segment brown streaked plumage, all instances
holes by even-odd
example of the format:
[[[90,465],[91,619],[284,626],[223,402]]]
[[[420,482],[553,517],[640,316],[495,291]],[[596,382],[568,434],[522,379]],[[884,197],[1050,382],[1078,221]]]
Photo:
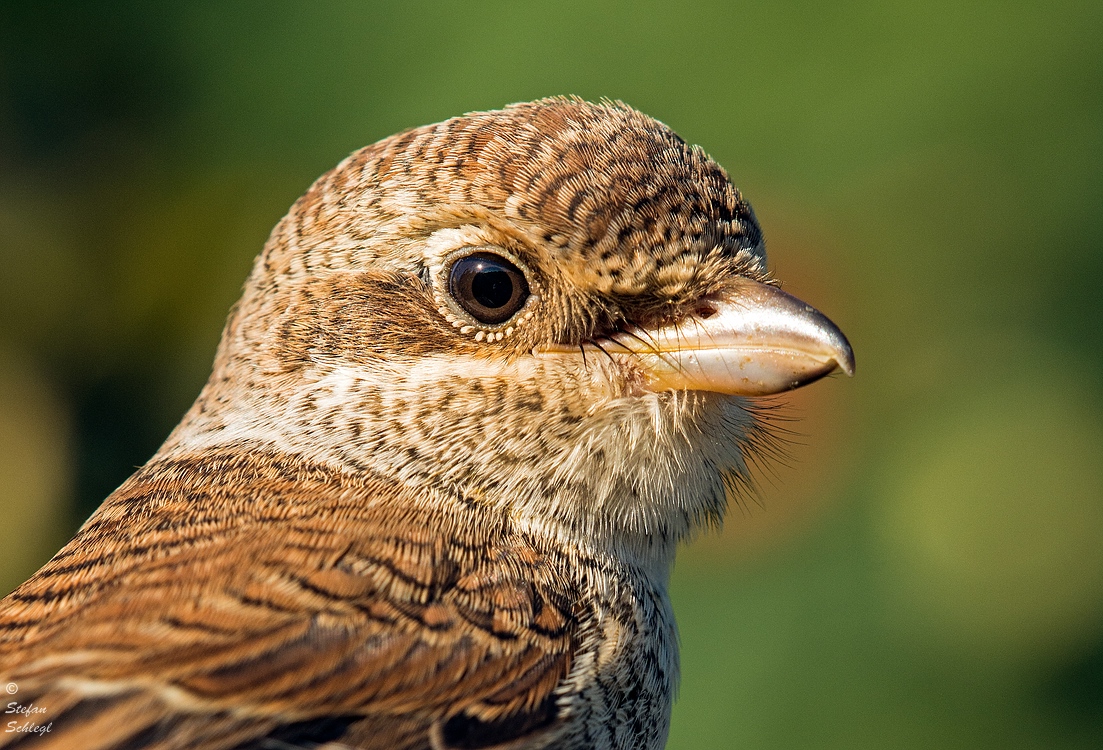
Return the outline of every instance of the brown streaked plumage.
[[[761,433],[747,397],[796,387],[854,362],[847,342],[827,318],[779,291],[766,272],[762,235],[750,208],[717,164],[659,123],[624,105],[552,99],[466,116],[399,134],[355,153],[313,185],[274,230],[226,327],[211,379],[184,420],[150,462],[110,497],[60,553],[0,605],[0,682],[18,686],[18,703],[38,707],[20,732],[0,733],[0,748],[180,749],[341,748],[423,750],[452,748],[650,750],[664,745],[678,669],[674,625],[666,590],[675,545],[695,529],[723,517],[727,487],[746,478],[745,456]]]

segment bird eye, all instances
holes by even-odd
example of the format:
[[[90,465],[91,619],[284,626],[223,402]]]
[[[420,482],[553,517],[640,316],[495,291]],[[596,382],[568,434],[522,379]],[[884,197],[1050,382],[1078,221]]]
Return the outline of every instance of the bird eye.
[[[523,306],[529,295],[529,286],[522,272],[512,263],[503,257],[490,253],[475,253],[456,260],[451,267],[449,275],[449,290],[456,302],[475,319],[485,324],[494,325],[507,321]]]

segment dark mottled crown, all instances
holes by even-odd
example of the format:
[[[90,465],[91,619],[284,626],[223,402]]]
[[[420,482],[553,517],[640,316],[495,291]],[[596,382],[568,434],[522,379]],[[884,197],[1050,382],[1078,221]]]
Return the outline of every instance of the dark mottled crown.
[[[666,126],[626,106],[556,99],[511,106],[503,111],[450,120],[421,137],[415,130],[410,146],[421,146],[429,163],[440,164],[431,185],[454,177],[454,169],[462,172],[468,200],[497,210],[506,209],[513,219],[542,227],[545,239],[554,245],[604,259],[639,249],[653,255],[658,247],[673,255],[703,240],[729,248],[753,247],[760,242],[760,233],[749,206],[731,183],[725,171],[698,148],[691,147]]]
[[[330,227],[355,223],[338,215],[351,210],[393,220],[410,211],[428,226],[462,222],[457,212],[482,210],[506,219],[557,252],[560,261],[588,268],[598,289],[613,294],[638,294],[644,280],[661,296],[663,280],[654,273],[689,256],[695,262],[711,252],[730,257],[743,250],[760,257],[763,253],[761,232],[750,207],[730,181],[725,171],[699,148],[689,145],[668,127],[622,103],[590,103],[578,99],[556,98],[514,105],[503,110],[473,113],[402,133],[361,150],[314,186],[290,215],[300,235],[319,220]]]

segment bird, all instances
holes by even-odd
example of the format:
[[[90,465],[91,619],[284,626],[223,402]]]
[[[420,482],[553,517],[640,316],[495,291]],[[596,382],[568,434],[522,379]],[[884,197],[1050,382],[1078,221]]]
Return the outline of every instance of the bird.
[[[828,317],[782,290],[767,268],[763,233],[750,205],[718,163],[663,124],[619,101],[556,97],[466,115],[399,133],[355,152],[315,182],[274,228],[227,320],[210,377],[194,404],[154,456],[110,495],[59,553],[0,603],[0,679],[11,699],[0,749],[350,750],[656,750],[666,743],[679,671],[676,626],[667,588],[678,543],[722,520],[729,496],[749,482],[749,465],[771,434],[760,399],[855,367],[851,344]]]

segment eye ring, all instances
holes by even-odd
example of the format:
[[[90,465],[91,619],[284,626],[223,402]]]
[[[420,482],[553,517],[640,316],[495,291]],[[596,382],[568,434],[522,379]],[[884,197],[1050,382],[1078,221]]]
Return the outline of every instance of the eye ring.
[[[448,270],[448,290],[451,297],[460,308],[477,321],[485,325],[498,325],[506,322],[523,308],[531,293],[525,274],[512,262],[503,256],[488,252],[475,252],[455,259]]]

